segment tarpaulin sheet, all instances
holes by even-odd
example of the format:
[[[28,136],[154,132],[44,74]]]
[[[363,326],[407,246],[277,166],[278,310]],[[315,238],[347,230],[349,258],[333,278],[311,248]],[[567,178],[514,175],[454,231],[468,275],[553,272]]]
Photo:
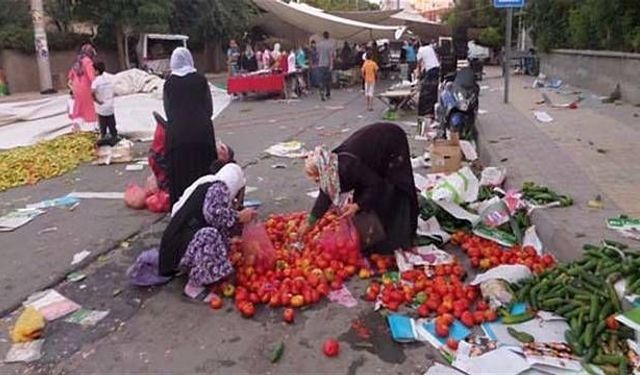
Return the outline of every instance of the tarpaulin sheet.
[[[404,30],[404,26],[386,26],[352,20],[327,13],[321,10],[304,4],[290,3],[288,4],[281,1],[271,0],[253,0],[256,5],[263,10],[269,13],[269,17],[275,17],[286,23],[281,27],[286,28],[287,24],[292,25],[313,34],[321,34],[325,31],[329,31],[333,39],[353,41],[354,42],[366,42],[371,40],[384,39],[394,40],[400,38]]]

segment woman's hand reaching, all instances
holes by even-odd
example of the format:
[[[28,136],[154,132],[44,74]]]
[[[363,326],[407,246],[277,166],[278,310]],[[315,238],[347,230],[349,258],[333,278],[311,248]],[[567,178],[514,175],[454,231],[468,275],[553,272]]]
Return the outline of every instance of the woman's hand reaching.
[[[360,208],[358,204],[356,203],[349,203],[344,206],[342,210],[342,214],[341,214],[340,218],[348,218],[354,215],[358,212]]]
[[[240,223],[245,224],[251,221],[256,217],[257,217],[257,212],[255,209],[251,208],[246,208],[238,212],[238,218]]]

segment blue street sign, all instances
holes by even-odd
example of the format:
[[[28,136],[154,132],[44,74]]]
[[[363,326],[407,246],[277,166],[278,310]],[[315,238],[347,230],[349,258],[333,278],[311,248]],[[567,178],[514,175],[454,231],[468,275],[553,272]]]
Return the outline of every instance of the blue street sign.
[[[494,0],[494,7],[497,8],[519,8],[524,6],[525,4],[525,0]]]

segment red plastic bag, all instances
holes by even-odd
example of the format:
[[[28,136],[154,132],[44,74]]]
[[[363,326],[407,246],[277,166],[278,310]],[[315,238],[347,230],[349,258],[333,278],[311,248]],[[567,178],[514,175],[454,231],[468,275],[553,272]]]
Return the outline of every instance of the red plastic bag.
[[[346,264],[355,265],[359,265],[362,258],[360,252],[360,244],[357,230],[349,219],[342,219],[339,223],[333,230],[329,229],[324,231],[319,238],[319,246],[327,260],[335,260],[340,261]]]
[[[254,222],[246,224],[243,229],[241,250],[243,255],[244,265],[253,266],[259,273],[268,271],[274,268],[277,257],[276,252],[270,239],[263,223]]]
[[[135,183],[129,183],[126,188],[125,193],[124,199],[127,206],[131,208],[138,209],[143,209],[146,205],[145,201],[146,197],[145,191],[141,187]]]
[[[149,195],[146,199],[145,203],[149,211],[156,213],[165,213],[169,211],[170,205],[169,194],[163,191],[159,190],[153,194]]]

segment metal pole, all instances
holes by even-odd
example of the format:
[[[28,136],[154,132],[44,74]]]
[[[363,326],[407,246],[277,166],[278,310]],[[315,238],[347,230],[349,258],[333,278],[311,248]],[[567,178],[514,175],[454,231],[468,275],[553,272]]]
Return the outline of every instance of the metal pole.
[[[504,72],[504,102],[505,104],[509,102],[509,86],[510,66],[511,50],[512,28],[513,8],[507,8],[507,16],[505,44]]]
[[[400,7],[400,0],[397,0],[397,5],[396,9],[398,9],[399,11]]]
[[[35,38],[35,49],[37,60],[41,93],[51,93],[53,90],[48,47],[44,21],[43,0],[31,0],[31,12]]]

